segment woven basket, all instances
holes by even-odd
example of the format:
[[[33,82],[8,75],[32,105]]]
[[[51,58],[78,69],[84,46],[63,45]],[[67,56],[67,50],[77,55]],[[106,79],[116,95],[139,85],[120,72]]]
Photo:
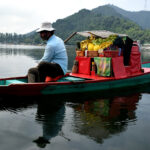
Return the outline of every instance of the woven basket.
[[[81,57],[85,56],[85,52],[83,51],[78,51],[78,49],[76,52],[76,56],[83,56]]]
[[[98,57],[99,53],[98,55],[98,51],[87,51],[87,57]]]
[[[108,50],[106,51],[104,51],[104,57],[118,57],[119,55],[119,51],[117,50],[112,50],[114,51]]]

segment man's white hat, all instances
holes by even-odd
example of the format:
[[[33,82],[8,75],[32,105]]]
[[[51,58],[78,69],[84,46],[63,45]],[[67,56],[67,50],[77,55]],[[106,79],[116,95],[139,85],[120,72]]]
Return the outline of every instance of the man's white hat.
[[[56,29],[53,28],[51,23],[49,22],[46,22],[42,23],[41,27],[35,32],[48,31],[54,31]]]

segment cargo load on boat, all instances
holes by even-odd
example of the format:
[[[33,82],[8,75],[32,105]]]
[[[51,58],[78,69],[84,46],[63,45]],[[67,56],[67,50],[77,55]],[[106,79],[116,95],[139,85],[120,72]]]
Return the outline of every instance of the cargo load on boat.
[[[75,65],[74,63],[73,69],[76,65],[76,70],[72,69],[72,75],[76,76],[80,75],[85,76],[83,75],[88,75],[93,77],[94,76],[110,77],[121,78],[130,76],[137,74],[141,72],[141,55],[138,44],[126,35],[124,34],[119,34],[108,31],[86,31],[82,32],[78,32],[76,33],[85,37],[85,39],[77,43],[76,52]]]

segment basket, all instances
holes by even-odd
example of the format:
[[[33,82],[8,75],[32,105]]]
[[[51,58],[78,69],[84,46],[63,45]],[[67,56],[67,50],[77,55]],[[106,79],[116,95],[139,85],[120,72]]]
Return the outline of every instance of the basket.
[[[80,50],[81,51],[77,50],[76,51],[76,56],[81,56],[81,57],[85,56],[85,52]]]
[[[118,57],[119,55],[119,51],[117,50],[112,50],[114,51],[108,50],[106,51],[104,51],[104,57]]]
[[[98,55],[98,51],[87,51],[87,57],[98,57],[99,53]]]

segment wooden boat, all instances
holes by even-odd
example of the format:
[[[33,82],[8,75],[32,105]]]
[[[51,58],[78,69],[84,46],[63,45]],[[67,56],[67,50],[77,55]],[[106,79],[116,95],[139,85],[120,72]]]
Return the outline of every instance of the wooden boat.
[[[150,68],[143,68],[144,72],[142,73],[136,74],[136,75],[120,79],[116,79],[112,77],[110,78],[106,78],[102,77],[102,78],[91,79],[79,78],[71,76],[68,74],[67,76],[60,80],[55,82],[27,83],[27,77],[20,77],[8,78],[0,79],[0,95],[15,95],[24,96],[43,95],[62,94],[74,93],[78,93],[96,91],[101,92],[111,90],[118,90],[121,88],[131,88],[137,86],[142,86],[146,84],[150,83]],[[150,63],[146,63],[142,65],[149,65],[150,67]]]
[[[79,93],[96,91],[100,93],[106,92],[110,90],[118,90],[127,88],[128,89],[132,89],[133,87],[142,86],[150,83],[150,62],[146,62],[141,64],[139,46],[134,43],[132,46],[130,56],[130,62],[132,63],[127,66],[126,67],[123,63],[123,56],[112,57],[113,66],[112,64],[113,75],[108,77],[109,76],[98,76],[95,72],[94,75],[90,68],[90,74],[86,74],[78,72],[79,73],[68,73],[63,77],[59,79],[56,81],[46,82],[32,83],[28,83],[27,78],[26,76],[22,77],[18,77],[6,78],[0,79],[0,95],[9,95],[28,96],[49,95],[68,94]],[[91,66],[91,61],[93,58],[88,57],[90,62],[90,66]],[[87,58],[87,57],[83,56],[82,58],[81,56],[80,58],[81,60]],[[139,58],[132,62],[131,58],[132,59],[134,59],[136,58],[134,57]],[[75,57],[78,59],[79,57]],[[137,64],[134,62],[138,62]],[[90,32],[85,32],[88,33]]]

